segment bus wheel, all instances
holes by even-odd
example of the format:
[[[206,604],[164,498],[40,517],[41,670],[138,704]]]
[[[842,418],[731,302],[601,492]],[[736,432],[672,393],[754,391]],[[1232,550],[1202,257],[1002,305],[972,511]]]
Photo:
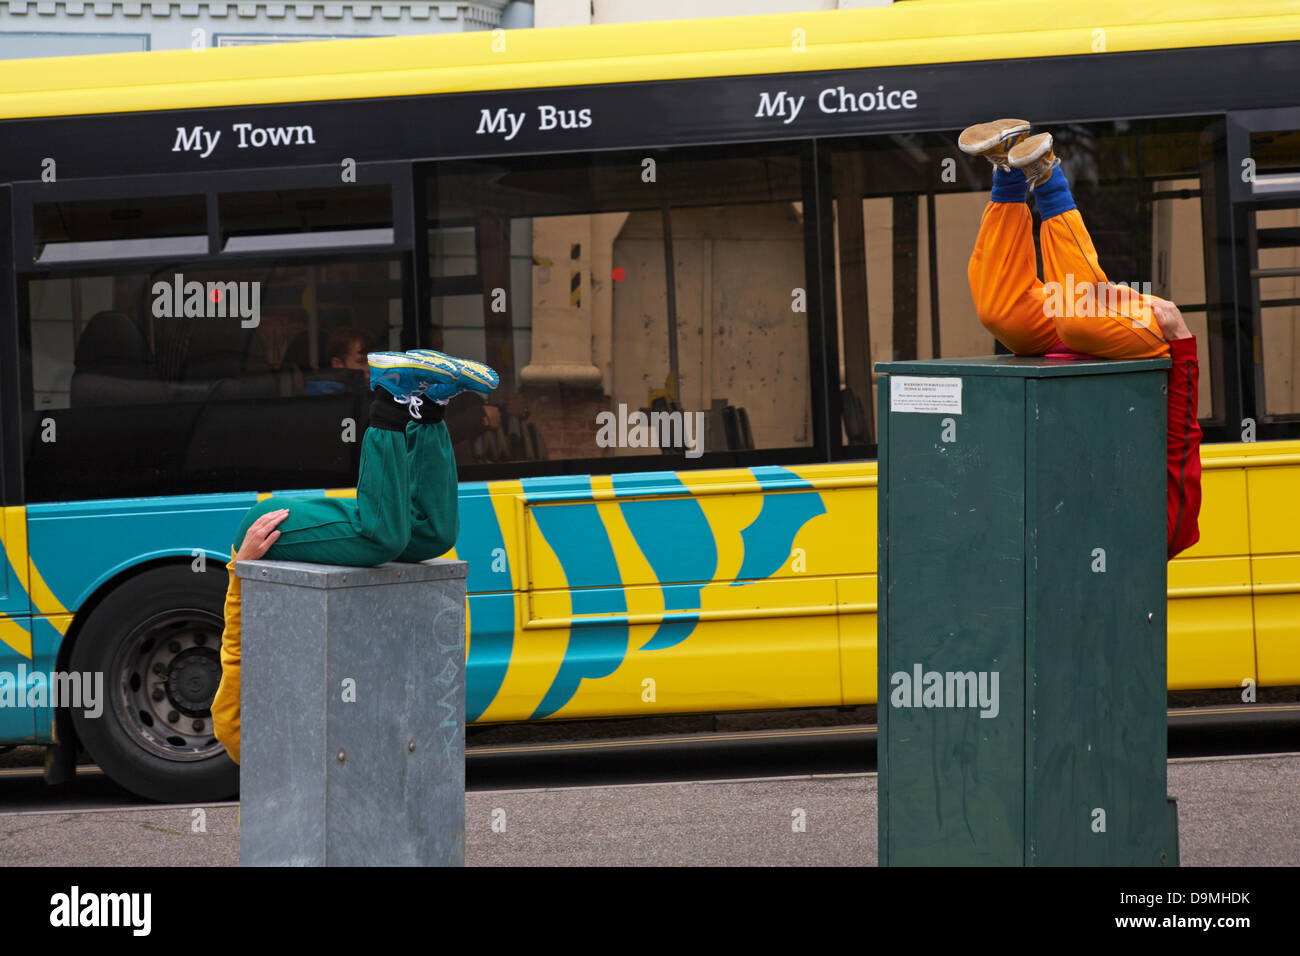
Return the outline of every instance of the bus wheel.
[[[187,564],[162,566],[139,574],[112,591],[92,613],[72,650],[68,665],[74,673],[103,673],[102,711],[93,718],[77,707],[71,713],[79,739],[95,762],[118,784],[141,796],[170,803],[227,799],[238,792],[238,769],[214,736],[210,707],[221,676],[220,652],[227,573],[222,565],[197,573]]]

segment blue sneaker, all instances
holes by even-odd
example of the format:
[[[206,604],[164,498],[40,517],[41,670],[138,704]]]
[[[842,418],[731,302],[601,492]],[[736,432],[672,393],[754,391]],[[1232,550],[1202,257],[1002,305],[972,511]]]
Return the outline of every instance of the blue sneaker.
[[[457,372],[456,380],[449,386],[439,386],[436,390],[431,388],[429,394],[436,400],[444,401],[461,391],[470,390],[483,394],[488,394],[499,386],[499,375],[487,365],[468,359],[451,357],[435,350],[425,349],[417,349],[407,353],[431,361],[449,363],[455,367]]]
[[[443,389],[457,381],[458,369],[453,363],[436,361],[409,353],[385,351],[369,353],[367,357],[370,370],[370,386],[372,390],[381,387],[394,396],[395,401],[409,405],[413,417],[419,417],[418,409],[423,395],[431,389]]]

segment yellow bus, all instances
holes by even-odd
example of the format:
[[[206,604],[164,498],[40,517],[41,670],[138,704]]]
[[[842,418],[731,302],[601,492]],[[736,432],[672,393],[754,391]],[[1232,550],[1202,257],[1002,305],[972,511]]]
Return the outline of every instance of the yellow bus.
[[[105,674],[103,715],[46,702],[0,709],[0,740],[51,746],[51,779],[64,778],[78,744],[125,787],[166,800],[229,794],[238,777],[213,737],[210,718],[230,537],[248,504],[276,489],[351,494],[366,403],[361,373],[347,366],[359,350],[434,346],[492,364],[504,384],[487,406],[461,399],[448,412],[462,478],[460,557],[470,561],[467,719],[483,722],[867,704],[876,699],[875,361],[993,353],[971,303],[965,269],[990,184],[989,166],[956,150],[956,132],[974,121],[1020,115],[1051,131],[1108,273],[1177,301],[1199,341],[1204,479],[1200,542],[1169,565],[1169,688],[1300,685],[1300,4],[1189,3],[1172,10],[1125,3],[919,0],[883,9],[0,62],[0,533],[6,579],[0,595],[0,670],[28,689],[53,672]]]

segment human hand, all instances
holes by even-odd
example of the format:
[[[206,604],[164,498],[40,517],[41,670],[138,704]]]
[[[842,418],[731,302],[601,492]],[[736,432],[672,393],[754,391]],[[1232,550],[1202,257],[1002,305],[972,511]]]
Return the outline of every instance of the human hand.
[[[482,409],[484,420],[487,428],[493,430],[499,429],[501,424],[501,415],[500,411],[497,407],[490,405],[484,405]]]
[[[280,509],[262,515],[250,526],[236,555],[235,561],[256,560],[264,556],[280,535],[280,531],[274,529],[289,516],[289,509]]]
[[[1160,330],[1166,341],[1189,338],[1191,334],[1177,306],[1168,300],[1152,298],[1150,303]]]

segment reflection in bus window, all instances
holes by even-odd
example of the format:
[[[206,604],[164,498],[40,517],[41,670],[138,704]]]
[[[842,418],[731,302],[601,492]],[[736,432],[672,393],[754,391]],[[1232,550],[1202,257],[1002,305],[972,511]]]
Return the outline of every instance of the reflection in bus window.
[[[348,419],[364,431],[369,404],[364,359],[358,366],[357,349],[398,348],[402,335],[402,271],[397,260],[196,264],[121,273],[94,272],[28,279],[25,286],[26,328],[31,357],[30,436],[53,427],[57,441],[32,439],[26,464],[30,500],[168,493],[181,486],[196,491],[237,490],[252,481],[265,486],[347,486],[354,481],[358,443],[345,437]],[[89,455],[95,470],[75,466]]]
[[[1258,317],[1257,322],[1259,341],[1257,382],[1263,392],[1259,410],[1269,419],[1300,416],[1300,373],[1296,370],[1300,360],[1300,212],[1300,203],[1287,208],[1260,209],[1254,213],[1258,269],[1266,271],[1257,278]]]
[[[649,180],[644,154],[447,163],[433,168],[428,181],[429,322],[450,352],[486,361],[501,373],[502,386],[492,397],[500,423],[458,454],[462,463],[672,455],[678,468],[709,453],[811,446],[812,442],[806,283],[799,156],[788,149],[675,150],[656,155]]]
[[[992,354],[997,346],[976,318],[967,280],[967,266],[988,196],[992,173],[985,161],[956,150],[955,134],[895,134],[847,141],[832,147],[832,167],[842,440],[851,454],[870,455],[875,443],[875,363],[888,360]],[[1232,320],[1225,306],[1209,302],[1203,239],[1202,175],[1209,176],[1207,118],[1051,126],[1061,161],[1109,279],[1117,283],[1151,283],[1151,292],[1176,302],[1198,340],[1201,368],[1198,416],[1207,421],[1222,420],[1223,344]]]

